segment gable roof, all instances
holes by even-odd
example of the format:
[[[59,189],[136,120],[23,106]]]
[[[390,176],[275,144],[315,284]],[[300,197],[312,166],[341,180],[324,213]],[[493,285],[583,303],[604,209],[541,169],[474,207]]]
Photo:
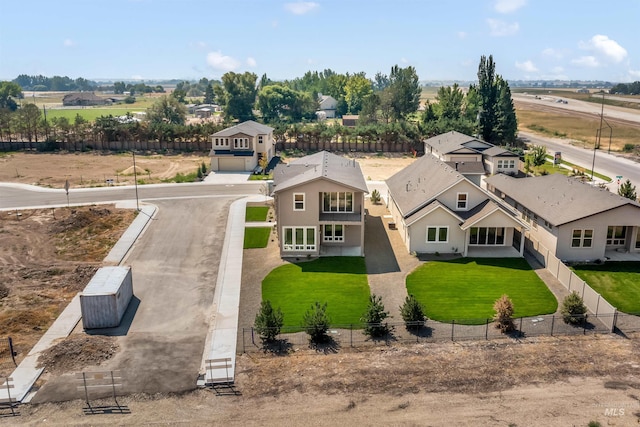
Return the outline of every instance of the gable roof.
[[[260,134],[270,134],[274,129],[268,126],[249,120],[234,126],[227,128],[212,135],[214,137],[227,137],[235,135],[241,133],[251,136],[256,136]]]
[[[430,155],[424,155],[386,180],[389,191],[403,216],[406,218],[424,206],[430,203],[436,196],[457,183],[466,179],[463,175],[445,163]]]
[[[497,146],[492,146],[484,151],[483,154],[490,157],[519,157],[518,155],[514,153]]]
[[[487,174],[483,162],[469,161],[462,162],[458,162],[448,161],[450,162],[445,162],[448,166],[454,169],[460,173],[466,175],[482,175]]]
[[[453,152],[462,148],[467,148],[472,150],[477,153],[481,153],[487,149],[493,147],[492,144],[482,141],[474,137],[456,131],[452,131],[435,136],[424,141],[426,145],[428,145],[436,149],[441,153],[445,154]],[[481,146],[485,148],[477,147]]]
[[[514,222],[520,226],[523,226],[528,229],[529,227],[518,219],[516,213],[508,209],[504,206],[491,199],[487,199],[469,211],[463,213],[463,217],[464,221],[461,225],[461,229],[465,230],[473,226],[478,222],[496,212],[501,212]]]
[[[486,184],[494,187],[521,205],[532,211],[552,224],[558,226],[626,205],[630,205],[638,208],[640,214],[640,204],[603,189],[597,188],[560,174],[553,174],[539,177],[513,178],[502,174],[498,174],[486,179]]]
[[[317,153],[293,160],[287,164],[280,164],[274,169],[273,178],[274,193],[316,180],[323,179],[343,185],[368,194],[368,189],[359,165],[354,159],[350,160],[325,151],[322,151]]]

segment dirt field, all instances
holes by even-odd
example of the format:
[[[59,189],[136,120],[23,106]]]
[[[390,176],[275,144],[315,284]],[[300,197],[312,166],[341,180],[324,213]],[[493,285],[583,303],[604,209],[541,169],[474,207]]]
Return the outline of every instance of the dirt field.
[[[344,348],[328,353],[305,349],[286,356],[263,354],[240,355],[237,362],[237,395],[218,395],[210,390],[199,390],[177,395],[134,395],[118,398],[131,414],[83,415],[83,401],[21,406],[19,418],[5,418],[2,423],[29,425],[212,425],[421,425],[448,426],[452,425],[525,426],[534,424],[556,426],[586,426],[589,421],[598,420],[602,425],[625,426],[640,425],[640,336],[597,335],[593,336],[428,344],[354,349]],[[111,207],[76,209],[76,217],[64,216],[65,209],[35,211],[18,219],[2,212],[0,223],[0,270],[0,282],[24,287],[2,300],[2,309],[22,327],[34,325],[35,314],[46,313],[46,318],[36,332],[40,335],[55,314],[54,308],[65,306],[65,300],[84,286],[109,246],[83,218],[112,218],[123,227],[132,219],[124,216],[117,222]],[[48,371],[51,375],[92,365],[117,352],[110,339],[90,342],[79,341],[67,342],[62,351],[49,353]],[[87,155],[15,155],[24,162],[37,158],[43,165],[55,158],[57,164],[46,176],[64,183],[64,171],[74,168],[82,173],[95,167],[109,168],[109,161],[99,166],[85,161]],[[374,156],[359,159],[365,177],[374,180],[385,179],[414,159],[400,156],[387,160]],[[80,249],[77,242],[102,242],[94,249]],[[74,224],[87,223],[87,227],[73,234]],[[93,401],[97,405],[113,405],[112,400]],[[23,308],[31,310],[26,318],[18,319]],[[63,164],[62,159],[77,159],[82,161]],[[102,161],[118,156],[96,156]],[[24,340],[32,334],[27,329]]]

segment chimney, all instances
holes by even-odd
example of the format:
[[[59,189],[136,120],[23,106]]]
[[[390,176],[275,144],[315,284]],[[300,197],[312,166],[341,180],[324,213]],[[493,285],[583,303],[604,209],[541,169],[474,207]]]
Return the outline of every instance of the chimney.
[[[458,162],[455,162],[455,170],[458,171]]]

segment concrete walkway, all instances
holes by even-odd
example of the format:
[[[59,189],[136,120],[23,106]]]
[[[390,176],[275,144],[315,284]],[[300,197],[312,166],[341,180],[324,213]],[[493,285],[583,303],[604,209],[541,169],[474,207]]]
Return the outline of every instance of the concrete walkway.
[[[73,330],[81,319],[81,312],[79,294],[77,294],[40,339],[10,376],[13,380],[14,389],[10,389],[11,397],[22,403],[28,403],[36,393],[30,392],[33,385],[43,372],[43,368],[38,368],[38,359],[41,353],[52,346],[56,340],[67,337]],[[156,207],[152,205],[146,205],[141,208],[140,213],[124,233],[122,237],[112,249],[105,259],[103,263],[120,264],[124,259],[140,234],[142,233],[156,211]],[[4,381],[0,389],[0,399],[5,399],[9,397]],[[135,208],[135,200],[133,205],[129,202],[118,203],[115,208]]]
[[[265,196],[252,196],[233,202],[230,207],[223,248],[221,254],[212,308],[213,318],[205,344],[201,367],[201,374],[197,384],[201,385],[234,382],[238,326],[240,295],[241,287],[246,206],[248,202],[265,202]],[[227,363],[208,365],[207,360],[227,360]],[[251,223],[251,226],[261,226],[272,227],[273,223]]]

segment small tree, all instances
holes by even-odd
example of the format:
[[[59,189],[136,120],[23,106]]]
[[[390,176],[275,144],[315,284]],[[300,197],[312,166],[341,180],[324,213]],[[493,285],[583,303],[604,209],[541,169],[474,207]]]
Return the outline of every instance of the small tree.
[[[423,326],[426,318],[423,305],[412,295],[408,295],[405,299],[404,303],[400,307],[401,315],[406,325],[408,330],[411,326],[416,330]]]
[[[547,152],[546,147],[541,145],[539,146],[533,145],[527,155],[530,159],[530,161],[533,166],[539,166],[543,165],[546,161],[546,156]]]
[[[330,325],[330,320],[326,312],[327,303],[321,304],[317,301],[304,313],[302,321],[305,331],[309,336],[311,342],[316,343],[324,342],[328,339],[326,334]]]
[[[259,159],[259,165],[262,169],[262,174],[265,175],[266,175],[267,171],[268,163],[269,165],[269,159],[266,157],[268,156],[264,156]]]
[[[201,170],[202,174],[206,174],[207,172],[207,166],[205,162],[203,161],[201,165]]]
[[[389,333],[390,329],[387,323],[381,323],[389,316],[389,312],[385,311],[381,297],[374,294],[371,294],[369,300],[367,310],[361,318],[361,321],[366,324],[363,332],[371,337],[380,337]]]
[[[565,323],[574,325],[579,324],[585,321],[587,317],[587,309],[584,304],[583,299],[576,291],[572,291],[569,295],[564,298],[561,309],[562,316]]]
[[[204,178],[203,177],[203,173],[200,167],[197,170],[197,177],[200,179]]]
[[[371,202],[374,204],[379,204],[381,199],[381,196],[378,190],[376,189],[374,189],[371,194],[370,197]]]
[[[496,328],[500,329],[502,333],[507,333],[515,330],[515,326],[513,320],[514,307],[511,299],[506,295],[502,295],[499,299],[495,301],[493,308],[495,312],[493,319],[495,323]]]
[[[261,305],[254,322],[254,328],[264,342],[272,342],[280,333],[283,323],[283,315],[279,307],[278,309],[274,310],[269,300],[261,301]]]
[[[617,193],[621,196],[635,201],[637,198],[636,189],[635,185],[634,187],[628,178],[620,187]]]

